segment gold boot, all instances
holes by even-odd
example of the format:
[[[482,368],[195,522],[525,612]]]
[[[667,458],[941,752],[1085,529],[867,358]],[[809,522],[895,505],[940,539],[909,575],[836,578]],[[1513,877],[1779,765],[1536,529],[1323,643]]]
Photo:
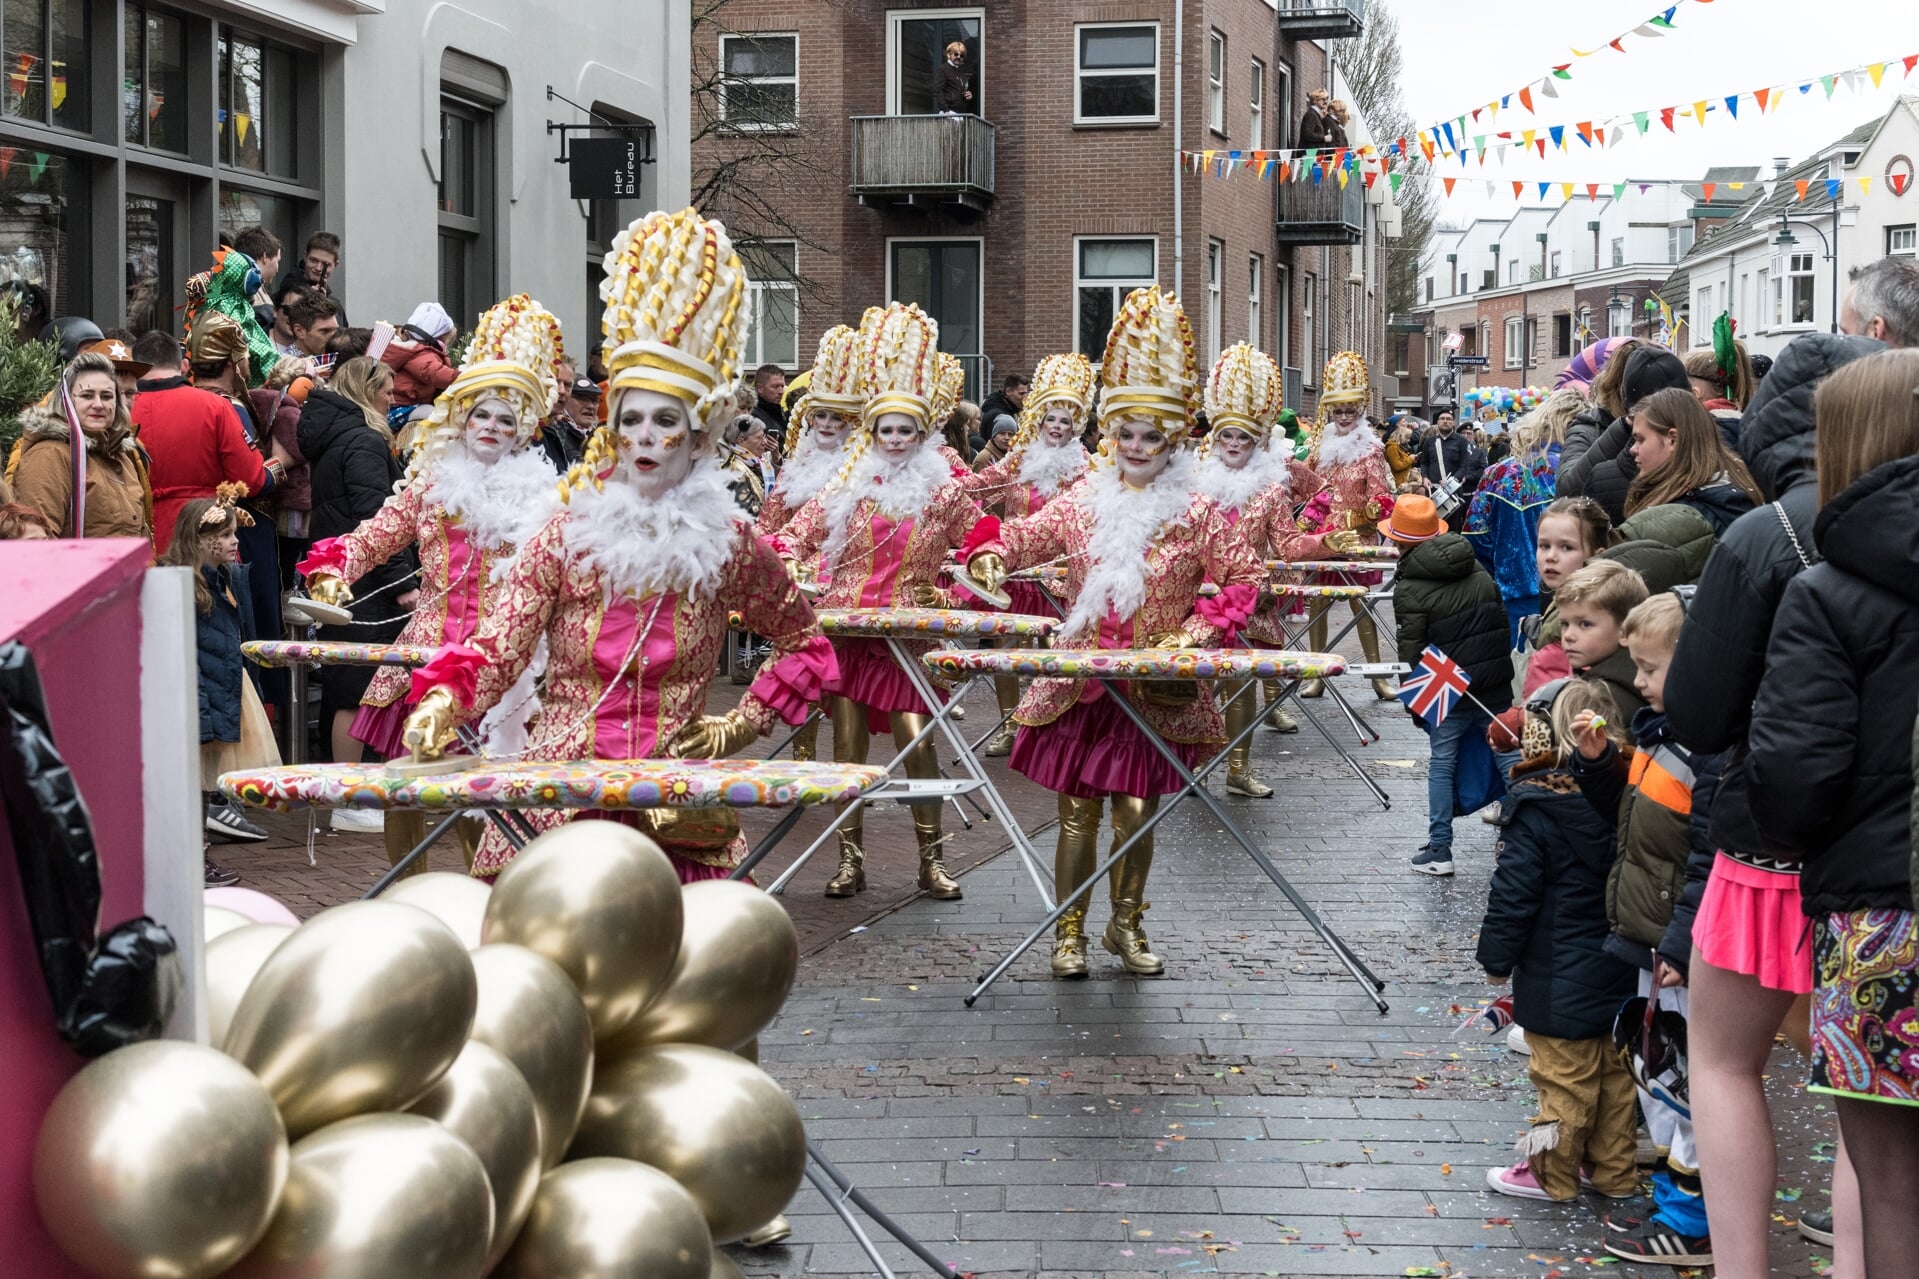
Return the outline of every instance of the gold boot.
[[[1267,706],[1267,725],[1270,730],[1283,734],[1293,734],[1299,732],[1300,726],[1285,708],[1282,693],[1284,682],[1275,679],[1263,681],[1265,699]]]
[[[1002,757],[1009,754],[1016,736],[1018,726],[1010,717],[1020,701],[1019,680],[1012,676],[996,676],[993,680],[997,705],[1003,722],[1000,728],[984,749],[984,755],[991,757]]]
[[[1309,630],[1309,650],[1315,653],[1322,653],[1326,651],[1329,639],[1329,620],[1327,610],[1322,608],[1310,623]],[[1303,698],[1321,698],[1324,693],[1324,681],[1319,679],[1311,679],[1304,682],[1299,691],[1299,696]]]
[[[840,861],[838,869],[826,886],[825,895],[831,897],[850,897],[863,890],[866,882],[863,866],[863,809],[843,815],[838,831]],[[833,742],[835,762],[864,764],[870,743],[865,708],[844,697],[833,697],[829,706],[834,729]]]
[[[802,726],[795,736],[793,742],[793,758],[795,762],[812,762],[816,757],[820,720],[811,718],[810,721]]]
[[[1218,686],[1217,695],[1225,704],[1225,722],[1228,739],[1235,738],[1256,722],[1259,712],[1257,702],[1259,689],[1247,687],[1249,681],[1224,681]],[[1243,741],[1229,752],[1226,788],[1229,793],[1251,798],[1269,798],[1274,792],[1254,775],[1251,768],[1251,743]]]
[[[839,867],[825,887],[824,895],[828,897],[852,897],[866,888],[866,878],[863,866],[863,827],[858,813],[844,820],[838,832],[839,852]]]
[[[1161,975],[1165,963],[1150,950],[1150,944],[1141,926],[1141,917],[1150,905],[1143,897],[1154,854],[1150,832],[1111,870],[1110,891],[1113,915],[1101,939],[1106,950],[1120,957],[1126,970],[1137,975]],[[1115,847],[1148,819],[1158,805],[1158,797],[1142,798],[1116,795],[1112,797]]]
[[[1356,620],[1356,631],[1367,662],[1376,664],[1381,660],[1377,628],[1371,616],[1360,605],[1356,599],[1352,603]],[[1376,698],[1383,701],[1395,700],[1397,694],[1390,677],[1374,676],[1369,681]]]
[[[391,810],[387,812],[383,836],[390,866],[397,866],[425,837],[425,814],[419,811]],[[419,857],[408,869],[403,878],[427,873],[430,852]]]
[[[1055,889],[1063,898],[1089,876],[1096,862],[1097,841],[1101,815],[1101,802],[1095,799],[1080,799],[1062,794],[1058,798],[1059,826],[1055,863]],[[1052,959],[1052,972],[1056,978],[1077,980],[1088,977],[1084,924],[1089,900],[1082,898],[1064,913],[1056,924],[1056,941]]]
[[[947,873],[943,864],[941,820],[941,803],[935,801],[910,804],[920,859],[918,886],[937,900],[956,900],[963,896],[961,885]],[[929,736],[921,740],[902,763],[907,776],[917,780],[934,780],[940,776],[935,748]],[[896,747],[902,748],[915,737],[926,724],[928,717],[918,712],[890,712],[890,725]]]

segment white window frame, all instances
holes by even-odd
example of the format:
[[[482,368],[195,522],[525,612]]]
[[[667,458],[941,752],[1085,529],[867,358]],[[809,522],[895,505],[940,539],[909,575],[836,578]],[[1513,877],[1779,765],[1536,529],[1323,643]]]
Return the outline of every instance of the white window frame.
[[[1286,264],[1276,263],[1274,267],[1275,329],[1273,349],[1281,368],[1294,367],[1291,360],[1291,269]]]
[[[718,47],[720,84],[720,105],[722,121],[728,132],[787,132],[799,129],[799,33],[786,31],[754,31],[721,34]],[[792,84],[794,91],[794,118],[790,121],[749,121],[735,122],[727,118],[726,88],[730,79],[753,84]],[[762,42],[770,40],[792,40],[794,52],[794,74],[789,77],[771,76],[729,77],[726,70],[726,54],[729,41]]]
[[[1814,325],[1818,307],[1817,280],[1814,268],[1815,255],[1808,253],[1790,253],[1786,259],[1786,282],[1782,292],[1781,326],[1788,328],[1808,328]],[[1791,306],[1803,280],[1804,291],[1810,305],[1806,320],[1793,319]]]
[[[1246,144],[1253,149],[1265,149],[1264,129],[1266,66],[1260,59],[1254,58],[1251,62],[1249,74],[1249,136]]]
[[[1592,314],[1590,305],[1583,305],[1575,312],[1573,330],[1571,336],[1571,354],[1576,356],[1585,348],[1588,340],[1586,336],[1591,330]]]
[[[1708,285],[1695,291],[1694,315],[1701,318],[1714,314],[1712,304],[1714,294],[1712,285]],[[1693,333],[1692,345],[1696,347],[1710,345],[1712,340],[1711,320],[1701,323],[1696,320],[1691,326]]]
[[[1754,323],[1755,330],[1768,330],[1773,327],[1773,301],[1771,291],[1772,271],[1766,267],[1760,267],[1756,273],[1755,301],[1758,308]]]
[[[798,255],[799,245],[797,240],[766,240],[759,246],[767,249],[786,248],[791,250],[794,280],[762,280],[747,277],[751,325],[748,341],[742,357],[742,369],[755,369],[766,363],[774,363],[788,369],[799,369],[799,336],[800,327],[798,279]],[[764,309],[767,297],[775,294],[790,296],[794,319],[794,349],[790,362],[767,357],[763,345],[763,338],[768,329],[764,322]]]
[[[1919,256],[1919,227],[1913,223],[1886,227],[1886,256],[1901,256],[1908,257]]]
[[[985,297],[988,265],[983,236],[905,235],[887,237],[884,242],[886,296],[889,300],[897,298],[896,283],[894,276],[894,246],[898,243],[920,244],[925,243],[970,243],[979,247],[980,274],[973,328],[981,335],[981,345],[985,345]],[[978,355],[984,352],[950,352],[957,355]]]
[[[1225,97],[1227,42],[1224,32],[1212,28],[1209,32],[1207,73],[1208,81],[1208,124],[1211,132],[1226,138]]]
[[[1562,251],[1551,251],[1550,256],[1550,278],[1556,279],[1560,277],[1562,264]]]
[[[985,119],[986,10],[980,6],[894,11],[888,13],[886,53],[886,110],[889,115],[900,115],[898,88],[899,78],[899,40],[902,22],[946,18],[975,20],[980,23],[981,47],[977,62],[972,67],[975,98],[975,114]]]
[[[1503,368],[1510,370],[1521,369],[1523,360],[1522,351],[1525,339],[1526,316],[1514,314],[1506,317],[1504,321],[1505,341]]]
[[[1622,337],[1631,336],[1633,321],[1633,304],[1630,298],[1622,297],[1614,301],[1609,301],[1607,312],[1609,337]]]
[[[1160,265],[1158,236],[1116,235],[1079,235],[1073,237],[1072,246],[1073,285],[1069,310],[1071,318],[1070,350],[1079,350],[1080,293],[1086,289],[1101,288],[1113,291],[1113,309],[1116,315],[1127,293],[1136,288],[1157,284]],[[1138,277],[1129,281],[1116,281],[1108,279],[1085,279],[1081,274],[1083,266],[1083,245],[1090,242],[1117,242],[1150,243],[1153,251],[1153,263],[1150,277]],[[1097,354],[1088,357],[1098,364]]]
[[[1250,254],[1248,261],[1248,304],[1247,308],[1248,342],[1257,349],[1264,350],[1263,337],[1264,259],[1258,254]]]
[[[1624,237],[1614,237],[1611,242],[1611,264],[1613,268],[1624,267],[1626,259],[1626,253],[1625,249],[1626,241]]]
[[[1207,325],[1206,344],[1206,369],[1210,370],[1222,351],[1224,242],[1210,238],[1207,247],[1206,272]]]
[[[1318,287],[1319,277],[1314,273],[1308,272],[1303,274],[1302,291],[1301,339],[1303,360],[1301,365],[1304,384],[1316,387],[1319,383],[1322,370],[1314,368],[1315,341],[1314,324],[1318,302]]]
[[[1162,40],[1161,23],[1155,19],[1145,21],[1076,23],[1073,29],[1074,81],[1073,89],[1074,125],[1111,126],[1158,124],[1160,119]],[[1094,30],[1132,29],[1150,28],[1153,34],[1154,48],[1152,71],[1154,86],[1154,110],[1150,115],[1130,116],[1085,116],[1081,114],[1082,84],[1089,77],[1140,75],[1140,68],[1088,71],[1080,65],[1083,32]]]
[[[1293,118],[1292,94],[1293,70],[1289,63],[1278,61],[1272,67],[1273,91],[1269,96],[1277,109],[1278,126],[1272,142],[1272,149],[1286,149],[1292,141]]]
[[[1690,223],[1683,225],[1668,225],[1668,263],[1676,263],[1690,251],[1695,241],[1695,228]]]

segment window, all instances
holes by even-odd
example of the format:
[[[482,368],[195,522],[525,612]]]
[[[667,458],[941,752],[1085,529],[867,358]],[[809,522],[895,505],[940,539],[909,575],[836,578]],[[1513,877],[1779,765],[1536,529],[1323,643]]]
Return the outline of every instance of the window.
[[[1458,292],[1463,295],[1469,291],[1468,282],[1468,277],[1464,272],[1459,277],[1459,283]],[[1482,284],[1482,287],[1491,287],[1490,277],[1491,273],[1487,272],[1488,279],[1486,283]]]
[[[1751,273],[1742,271],[1739,281],[1737,307],[1734,313],[1734,320],[1742,326],[1751,326]]]
[[[1246,142],[1249,147],[1259,149],[1264,147],[1264,128],[1263,123],[1266,68],[1260,60],[1254,59],[1251,63],[1249,75],[1249,134]]]
[[[1076,98],[1075,123],[1158,123],[1159,24],[1083,25],[1077,29]]]
[[[124,10],[126,141],[182,155],[189,150],[189,125],[187,117],[186,22],[179,15],[129,4]]]
[[[1274,103],[1277,109],[1278,123],[1272,145],[1276,148],[1284,149],[1290,145],[1293,125],[1292,94],[1293,75],[1290,66],[1284,63],[1277,63],[1274,69]]]
[[[1576,355],[1597,336],[1592,329],[1592,312],[1590,307],[1582,306],[1579,310],[1575,321],[1571,347],[1571,353]]]
[[[1561,275],[1562,255],[1561,251],[1553,251],[1550,255],[1550,278],[1557,278]]]
[[[1668,262],[1677,263],[1693,246],[1695,232],[1693,226],[1689,223],[1684,225],[1668,227]]]
[[[889,298],[917,305],[938,323],[940,350],[961,356],[982,352],[982,265],[983,243],[978,237],[932,240],[898,240],[889,242]]]
[[[1434,299],[1435,281],[1433,277],[1429,276],[1425,279],[1424,286],[1424,302],[1431,303]]]
[[[1632,313],[1632,300],[1628,298],[1617,298],[1608,303],[1608,337],[1631,337]]]
[[[1813,323],[1815,298],[1814,257],[1808,254],[1791,254],[1789,261],[1789,274],[1785,295],[1788,309],[1786,322],[1795,325]]]
[[[1625,248],[1625,238],[1616,236],[1611,242],[1611,266],[1616,267],[1623,267],[1626,261]]]
[[[1919,251],[1919,229],[1912,224],[1887,227],[1886,255],[1891,256],[1915,256]]]
[[[1263,283],[1263,259],[1257,254],[1250,256],[1248,274],[1247,341],[1257,348],[1264,349],[1262,344],[1263,334],[1262,293]]]
[[[1396,376],[1403,379],[1409,376],[1410,352],[1410,334],[1403,332],[1397,332],[1392,335],[1391,344],[1391,366]]]
[[[1208,121],[1210,129],[1216,134],[1225,135],[1225,74],[1226,40],[1223,34],[1214,29],[1209,35],[1208,74]]]
[[[750,34],[721,36],[720,101],[722,119],[730,129],[787,129],[797,123],[797,35]]]
[[[749,370],[770,363],[792,370],[798,366],[798,298],[796,261],[797,245],[792,241],[766,241],[744,245],[739,252],[749,277],[750,337],[742,359],[742,368]]]
[[[1321,371],[1316,367],[1314,356],[1314,314],[1316,309],[1318,280],[1316,275],[1308,273],[1303,276],[1302,291],[1302,322],[1300,339],[1301,353],[1301,365],[1306,383],[1310,385],[1317,385]]]
[[[965,74],[966,91],[974,94],[970,101],[963,100],[961,114],[984,115],[984,86],[983,9],[975,7],[889,13],[887,112],[892,115],[924,115],[939,112],[935,93],[950,45],[960,44],[967,50],[961,69]]]
[[[1713,289],[1709,286],[1697,290],[1693,310],[1693,345],[1698,346],[1711,344],[1711,322],[1708,317],[1714,314],[1712,306]]]
[[[1476,325],[1474,328],[1462,331],[1458,335],[1461,339],[1461,345],[1457,354],[1470,357],[1481,353],[1478,344],[1478,336],[1479,330]]]
[[[1760,329],[1770,328],[1776,322],[1772,313],[1773,302],[1769,291],[1771,275],[1770,269],[1762,268],[1757,271],[1755,299],[1758,309],[1754,317],[1754,327]]]
[[[1508,283],[1519,283],[1520,279],[1521,263],[1515,260],[1508,263],[1509,278]]]
[[[1497,287],[1495,269],[1488,269],[1483,272],[1481,288],[1486,289]],[[1462,292],[1464,292],[1464,277],[1462,277]]]
[[[1157,280],[1157,241],[1153,239],[1080,239],[1076,245],[1077,350],[1096,363],[1102,359],[1113,320],[1124,297],[1133,289],[1152,286]]]
[[[1521,316],[1515,315],[1505,319],[1505,348],[1504,367],[1508,369],[1519,369],[1522,365],[1522,351],[1524,340],[1525,321]]]
[[[459,98],[443,95],[440,115],[441,137],[438,230],[439,299],[462,330],[470,328],[479,314],[496,300],[493,284],[496,245],[494,231],[494,116],[491,108]]]
[[[91,50],[87,0],[6,0],[3,20],[7,81],[0,88],[0,114],[83,132],[90,127],[89,105],[92,85],[88,72]],[[175,112],[184,115],[184,103]]]
[[[297,174],[296,136],[293,101],[296,57],[291,51],[222,29],[219,37],[220,159],[225,165],[288,179]]]
[[[1278,362],[1284,368],[1291,365],[1291,308],[1290,271],[1285,265],[1275,265],[1275,295],[1276,301],[1276,313],[1273,351]]]
[[[1222,302],[1224,244],[1216,240],[1209,240],[1207,248],[1206,279],[1207,312],[1206,323],[1206,368],[1210,369],[1217,360],[1222,348],[1223,309]]]
[[[1552,357],[1556,359],[1567,358],[1572,354],[1573,332],[1573,316],[1569,313],[1558,313],[1552,317]]]

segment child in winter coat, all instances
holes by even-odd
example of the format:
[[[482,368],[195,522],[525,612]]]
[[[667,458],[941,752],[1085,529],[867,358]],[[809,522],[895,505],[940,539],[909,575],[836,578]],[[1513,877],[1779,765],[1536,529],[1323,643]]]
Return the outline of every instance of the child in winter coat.
[[[1685,1017],[1688,1003],[1681,969],[1661,961],[1660,955],[1691,955],[1690,913],[1678,918],[1680,936],[1672,935],[1691,857],[1708,840],[1707,817],[1723,757],[1690,753],[1671,736],[1664,712],[1664,680],[1685,616],[1677,595],[1664,593],[1634,606],[1620,629],[1644,704],[1630,722],[1635,749],[1621,751],[1589,711],[1572,723],[1579,750],[1571,768],[1593,810],[1617,829],[1617,849],[1607,885],[1608,952],[1640,969],[1638,993]],[[1661,1163],[1654,1172],[1654,1211],[1642,1218],[1610,1217],[1605,1247],[1617,1257],[1673,1265],[1712,1265],[1710,1236],[1690,1117],[1643,1091],[1640,1098]]]
[[[456,335],[457,326],[439,303],[427,302],[419,305],[379,357],[394,372],[393,403],[397,406],[431,405],[456,377],[457,370],[448,357],[448,345]]]
[[[1603,559],[1588,564],[1563,583],[1554,596],[1561,620],[1560,641],[1573,675],[1606,681],[1626,723],[1647,703],[1635,685],[1636,666],[1622,643],[1622,629],[1631,610],[1647,598],[1648,591],[1640,575],[1619,562]]]
[[[238,563],[238,522],[251,518],[236,506],[228,485],[221,485],[219,499],[195,499],[182,506],[168,547],[158,564],[193,568],[196,617],[202,789],[206,803],[206,832],[225,841],[259,841],[268,833],[247,820],[217,789],[220,774],[240,769],[278,766],[281,761],[264,706],[245,669],[241,644],[255,637],[245,567]],[[238,875],[208,860],[205,867],[208,887],[236,883]]]
[[[1586,497],[1561,497],[1549,504],[1540,520],[1536,537],[1535,562],[1541,583],[1542,615],[1521,621],[1521,631],[1530,641],[1522,685],[1522,696],[1528,697],[1545,684],[1571,675],[1559,637],[1561,622],[1553,601],[1555,592],[1573,575],[1598,556],[1609,545],[1613,535],[1610,519],[1598,502]]]
[[[1572,748],[1571,722],[1581,714],[1606,720],[1613,738],[1624,739],[1612,697],[1601,682],[1573,680],[1550,686],[1524,712],[1521,762],[1513,767],[1506,818],[1477,949],[1478,961],[1496,985],[1512,980],[1514,1020],[1525,1030],[1530,1053],[1528,1073],[1539,1095],[1539,1114],[1519,1146],[1521,1161],[1486,1173],[1489,1187],[1500,1194],[1569,1202],[1580,1189],[1582,1164],[1593,1189],[1607,1197],[1624,1198],[1637,1192],[1634,1083],[1611,1044],[1611,1028],[1619,1006],[1633,991],[1634,969],[1608,952],[1605,886],[1613,852],[1612,833],[1583,800],[1567,767]]]

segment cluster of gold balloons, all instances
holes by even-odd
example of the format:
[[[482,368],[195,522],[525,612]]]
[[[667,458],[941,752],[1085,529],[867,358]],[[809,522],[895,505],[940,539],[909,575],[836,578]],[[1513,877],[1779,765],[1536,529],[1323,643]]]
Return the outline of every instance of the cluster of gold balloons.
[[[645,835],[614,822],[573,822],[528,844],[491,888],[460,876],[433,873],[405,880],[381,899],[331,908],[296,929],[208,906],[207,978],[213,1047],[150,1041],[108,1054],[79,1071],[47,1111],[35,1153],[35,1191],[43,1222],[70,1259],[101,1279],[340,1279],[406,1274],[411,1279],[717,1279],[739,1273],[715,1244],[741,1239],[780,1213],[803,1177],[806,1140],[796,1108],[778,1084],[739,1054],[777,1015],[797,973],[797,936],[783,908],[756,888],[723,880],[680,887],[669,860]]]

